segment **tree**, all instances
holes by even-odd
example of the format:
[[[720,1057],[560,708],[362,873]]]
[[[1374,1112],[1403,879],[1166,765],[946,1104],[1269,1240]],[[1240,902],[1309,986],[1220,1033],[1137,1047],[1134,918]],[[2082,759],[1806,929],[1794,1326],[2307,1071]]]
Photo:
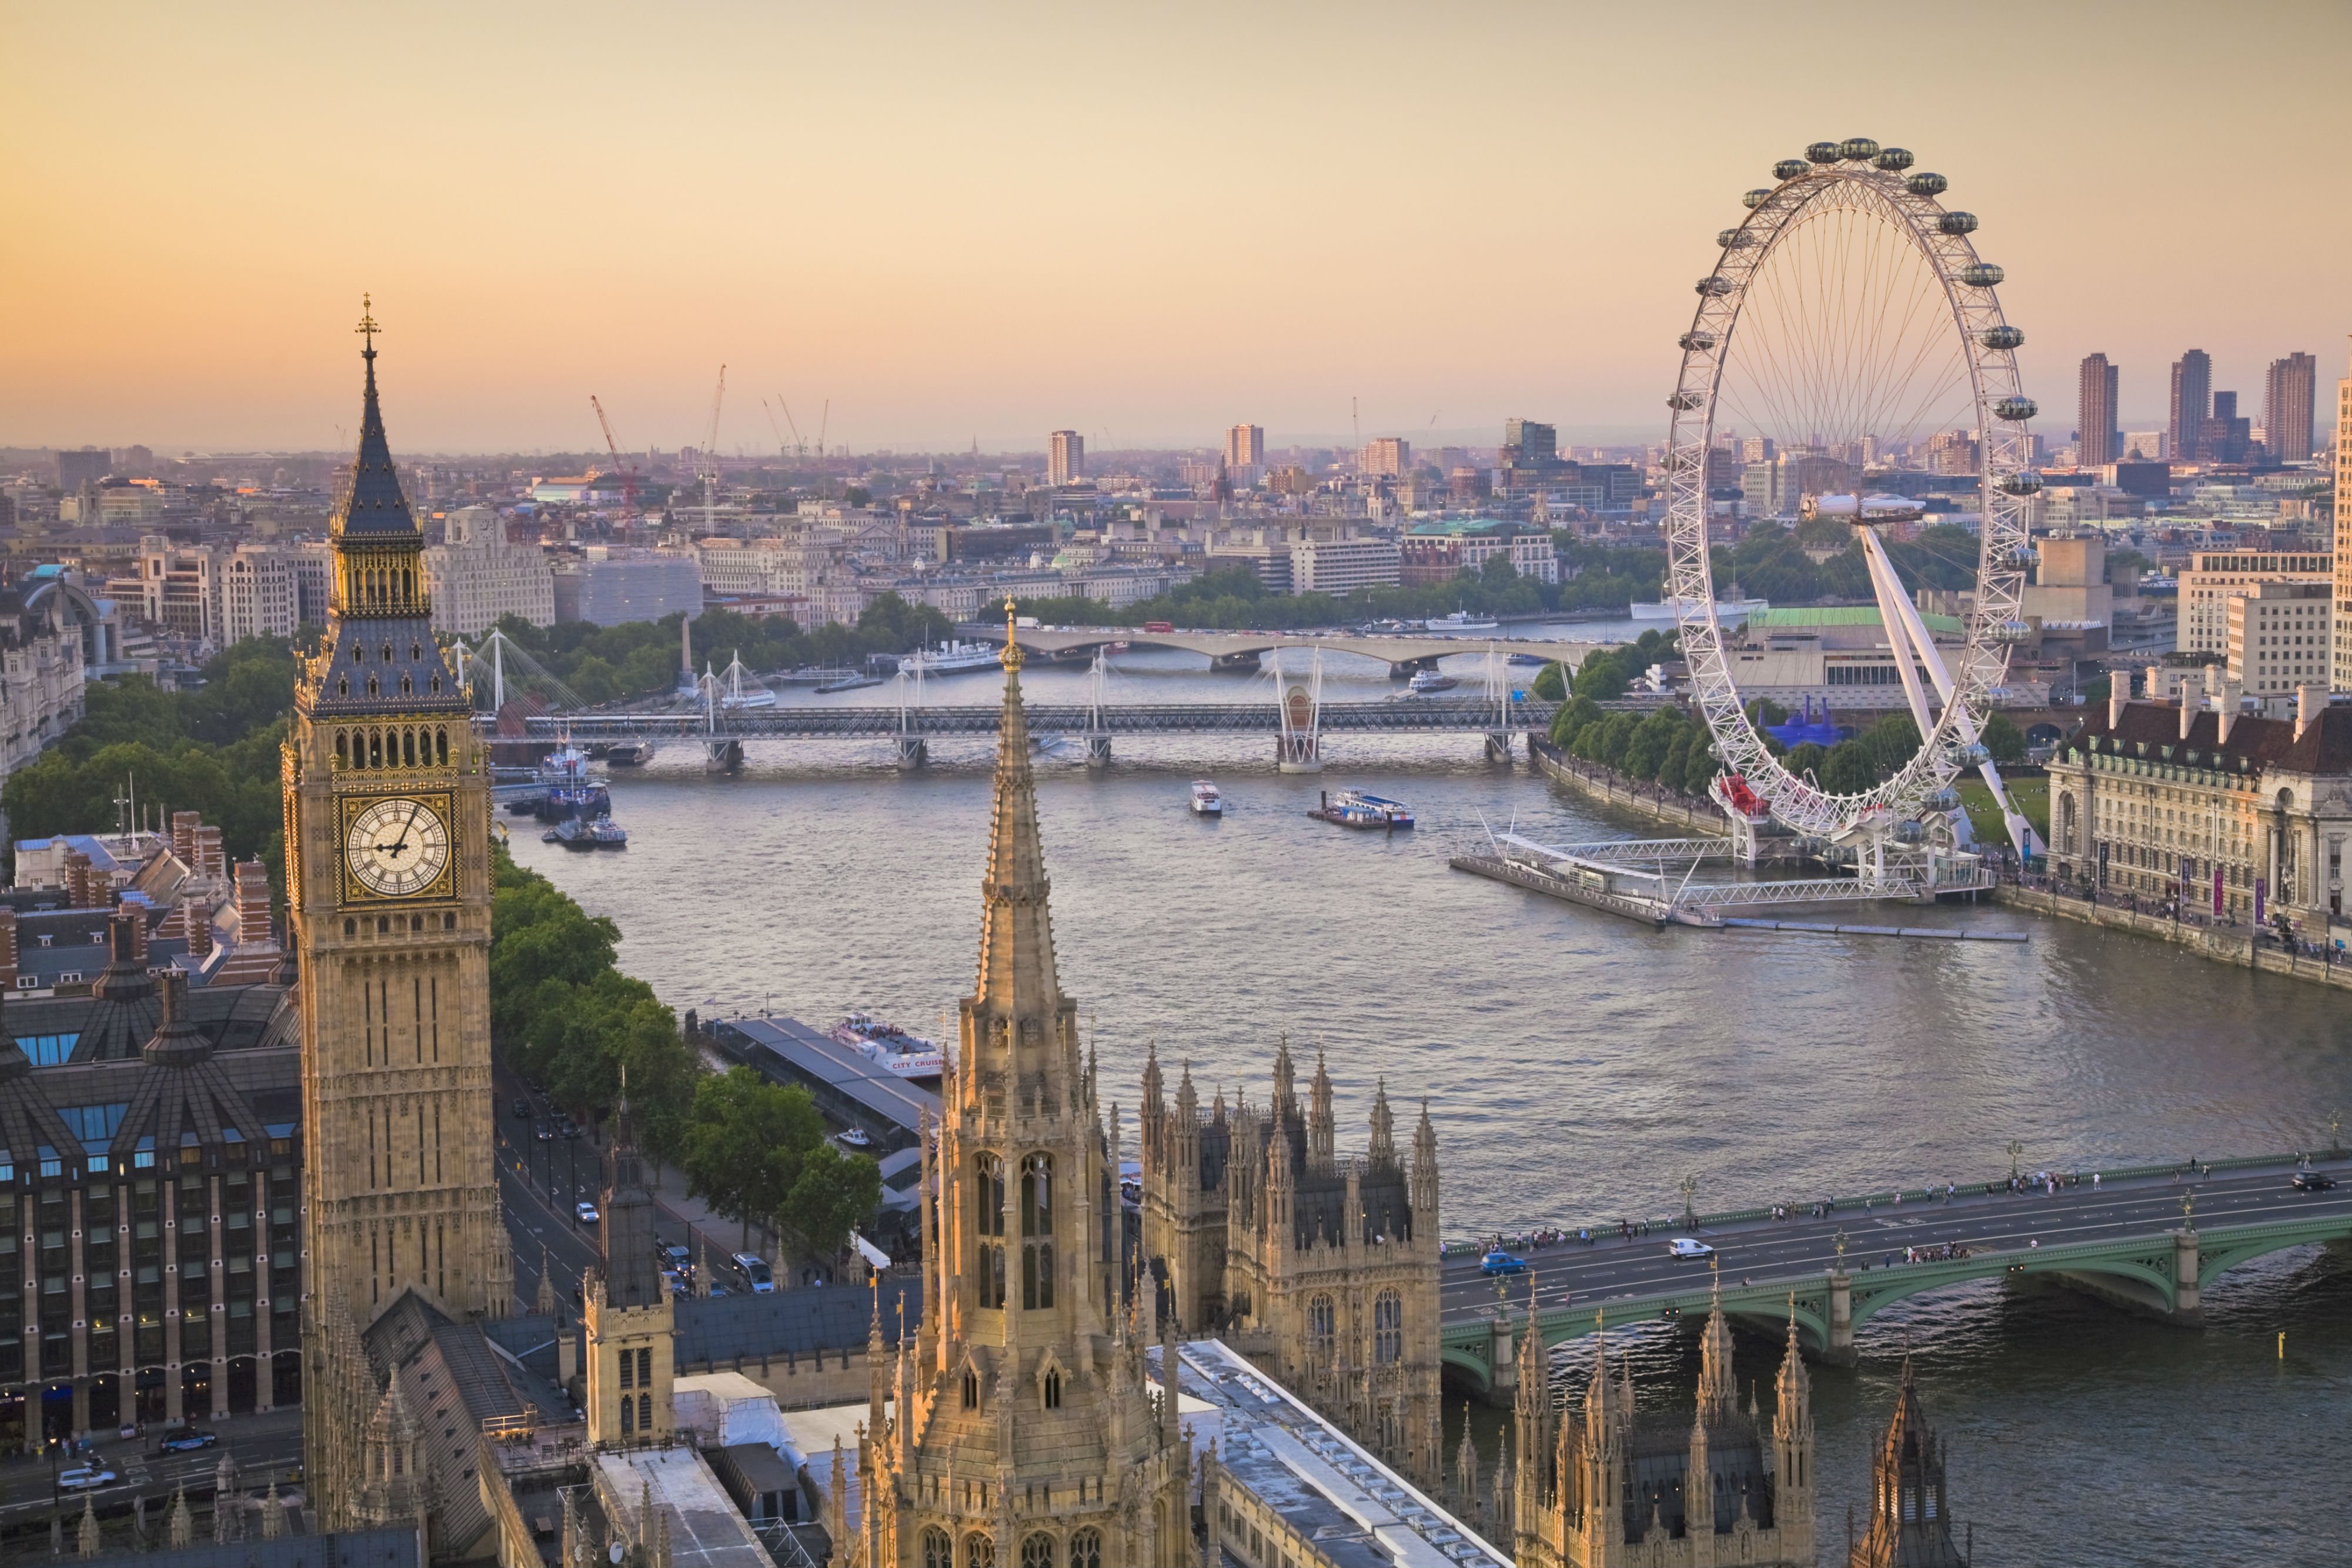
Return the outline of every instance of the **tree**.
[[[1530,689],[1533,695],[1539,700],[1558,702],[1563,700],[1566,694],[1566,681],[1564,664],[1553,663],[1546,665],[1539,671]]]
[[[1879,781],[1878,771],[1869,746],[1862,740],[1845,740],[1830,749],[1817,771],[1817,779],[1824,789],[1840,794],[1857,794],[1874,788]]]
[[[1578,735],[1588,726],[1601,717],[1602,712],[1598,704],[1590,697],[1580,696],[1565,705],[1555,716],[1550,734],[1553,743],[1565,750],[1571,749]]]
[[[849,1232],[866,1226],[879,1201],[881,1188],[877,1163],[864,1155],[845,1155],[825,1142],[808,1151],[779,1215],[781,1228],[799,1238],[805,1250],[821,1259],[834,1257],[846,1243]]]
[[[1817,743],[1806,742],[1792,749],[1784,760],[1784,765],[1791,774],[1802,779],[1810,770],[1818,780],[1828,754],[1827,750]]]
[[[1577,696],[1601,703],[1623,696],[1630,678],[1617,650],[1596,649],[1588,653],[1574,680],[1573,689]]]
[[[2026,739],[2013,721],[2005,714],[1995,712],[1989,716],[1979,733],[1979,739],[1996,763],[2005,764],[2023,762],[2026,755]]]
[[[776,1084],[746,1066],[700,1079],[686,1118],[678,1163],[688,1177],[689,1193],[740,1221],[746,1248],[753,1217],[766,1220],[782,1210],[800,1177],[809,1153],[824,1145],[824,1124],[806,1089]]]

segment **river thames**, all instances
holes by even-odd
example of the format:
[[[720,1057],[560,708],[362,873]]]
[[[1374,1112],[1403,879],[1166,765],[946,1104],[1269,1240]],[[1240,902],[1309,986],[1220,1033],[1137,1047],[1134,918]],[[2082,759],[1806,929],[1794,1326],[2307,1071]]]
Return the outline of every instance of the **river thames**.
[[[1689,1173],[1702,1209],[2006,1174],[2013,1138],[2028,1168],[2098,1166],[2322,1146],[2332,1111],[2352,1111],[2352,1065],[2341,995],[2200,961],[2169,946],[1983,907],[1904,912],[1902,919],[2029,932],[2022,946],[1648,928],[1448,870],[1445,858],[1506,826],[1549,841],[1653,834],[1517,766],[1486,763],[1467,737],[1328,742],[1321,778],[1276,776],[1269,740],[1128,742],[1102,773],[1050,748],[1037,761],[1060,976],[1100,1051],[1106,1094],[1131,1107],[1148,1041],[1200,1084],[1263,1098],[1276,1040],[1286,1033],[1305,1073],[1328,1051],[1345,1147],[1360,1143],[1376,1080],[1407,1102],[1428,1096],[1441,1143],[1446,1236],[1672,1212]],[[2347,1560],[2352,1517],[2334,1461],[2352,1387],[2352,1256],[2315,1249],[2273,1255],[2207,1285],[2203,1333],[2149,1323],[2054,1289],[1981,1285],[1909,1301],[1863,1327],[1859,1369],[1814,1368],[1823,1562],[1835,1559],[1907,1345],[1931,1418],[1950,1437],[1952,1514],[1973,1523],[1980,1564],[2267,1564]],[[741,776],[709,779],[688,746],[614,778],[615,815],[632,832],[625,853],[573,856],[518,830],[514,852],[622,929],[621,962],[674,1006],[713,1017],[770,1009],[823,1026],[859,1008],[929,1035],[971,985],[987,831],[990,748],[979,741],[935,747],[930,768],[900,775],[885,744],[755,742]],[[1265,677],[1211,676],[1174,654],[1120,659],[1114,700],[1272,700]],[[1410,803],[1421,826],[1392,836],[1348,833],[1306,818],[1318,789],[1358,784]],[[1643,1406],[1689,1411],[1695,1342],[1662,1326],[1635,1336]],[[1381,699],[1397,688],[1373,666],[1333,661],[1329,700]],[[1084,670],[1032,668],[1026,686],[1038,701],[1083,701]],[[1742,1334],[1737,1375],[1769,1387],[1778,1345]],[[1189,813],[1187,780],[1214,776],[1229,804],[1221,822]],[[985,674],[933,686],[932,701],[993,702],[998,684]],[[1500,1415],[1475,1418],[1490,1467]],[[1572,1386],[1587,1350],[1562,1349]]]

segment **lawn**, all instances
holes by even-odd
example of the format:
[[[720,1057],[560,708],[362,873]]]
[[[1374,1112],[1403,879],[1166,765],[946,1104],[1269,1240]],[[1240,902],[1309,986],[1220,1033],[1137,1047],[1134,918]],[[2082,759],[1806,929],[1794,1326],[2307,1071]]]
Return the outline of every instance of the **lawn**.
[[[1971,777],[1957,784],[1963,806],[1969,815],[1973,833],[1980,841],[1998,844],[2008,841],[2007,829],[1988,789],[1982,779]],[[2013,802],[2022,810],[2045,842],[2049,836],[2049,803],[2047,778],[2028,778],[2007,781]]]

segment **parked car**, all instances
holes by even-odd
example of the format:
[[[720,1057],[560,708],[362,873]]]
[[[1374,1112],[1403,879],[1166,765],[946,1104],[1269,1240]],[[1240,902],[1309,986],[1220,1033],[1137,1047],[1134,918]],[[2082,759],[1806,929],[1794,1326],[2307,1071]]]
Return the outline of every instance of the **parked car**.
[[[2292,1185],[2294,1189],[2308,1192],[2319,1192],[2332,1189],[2338,1185],[2335,1178],[2315,1171],[2297,1172],[2292,1178]]]
[[[518,1119],[529,1119],[532,1113],[527,1098],[518,1096],[511,1102],[511,1114]]]
[[[1668,1244],[1669,1254],[1677,1259],[1690,1260],[1704,1259],[1712,1256],[1716,1250],[1712,1246],[1690,1238],[1675,1238]]]
[[[1482,1271],[1489,1276],[1525,1274],[1528,1266],[1525,1260],[1500,1249],[1495,1249],[1486,1253],[1481,1264]]]
[[[755,1255],[739,1252],[730,1257],[734,1272],[751,1294],[772,1293],[776,1289],[772,1269],[766,1261]]]
[[[112,1469],[99,1466],[85,1466],[64,1470],[58,1475],[57,1483],[59,1489],[68,1490],[89,1490],[112,1484],[120,1479]]]
[[[600,1223],[601,1218],[600,1211],[594,1202],[582,1201],[575,1204],[575,1218],[578,1224],[585,1225]]]
[[[164,1454],[196,1450],[215,1446],[218,1440],[215,1433],[187,1426],[169,1427],[163,1433],[159,1445],[159,1453]]]

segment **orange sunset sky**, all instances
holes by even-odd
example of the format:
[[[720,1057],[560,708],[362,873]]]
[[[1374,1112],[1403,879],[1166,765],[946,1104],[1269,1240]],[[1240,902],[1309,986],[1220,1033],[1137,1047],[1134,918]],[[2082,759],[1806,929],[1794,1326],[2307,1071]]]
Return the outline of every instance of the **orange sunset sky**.
[[[1494,443],[1506,414],[1556,419],[1572,439],[1649,439],[1663,432],[1677,334],[1742,193],[1811,140],[1862,134],[1912,149],[1979,218],[2045,434],[2066,438],[2080,355],[2103,350],[2122,365],[2125,424],[2162,417],[2168,361],[2199,345],[2258,417],[2263,364],[2297,349],[2318,354],[2325,407],[2352,331],[2352,6],[2342,4],[1160,5],[0,5],[8,107],[0,120],[0,444],[150,444],[159,451],[337,447],[355,420],[359,296],[373,292],[394,444],[407,453],[600,447],[587,395],[598,392],[631,447],[698,442],[718,364],[730,366],[722,449],[773,444],[756,398],[782,394],[810,430],[829,397],[831,440],[854,447],[1038,449],[1047,428],[1075,426],[1097,445],[1209,445],[1236,419],[1264,423],[1273,444],[1346,436],[1353,396],[1366,434]]]

